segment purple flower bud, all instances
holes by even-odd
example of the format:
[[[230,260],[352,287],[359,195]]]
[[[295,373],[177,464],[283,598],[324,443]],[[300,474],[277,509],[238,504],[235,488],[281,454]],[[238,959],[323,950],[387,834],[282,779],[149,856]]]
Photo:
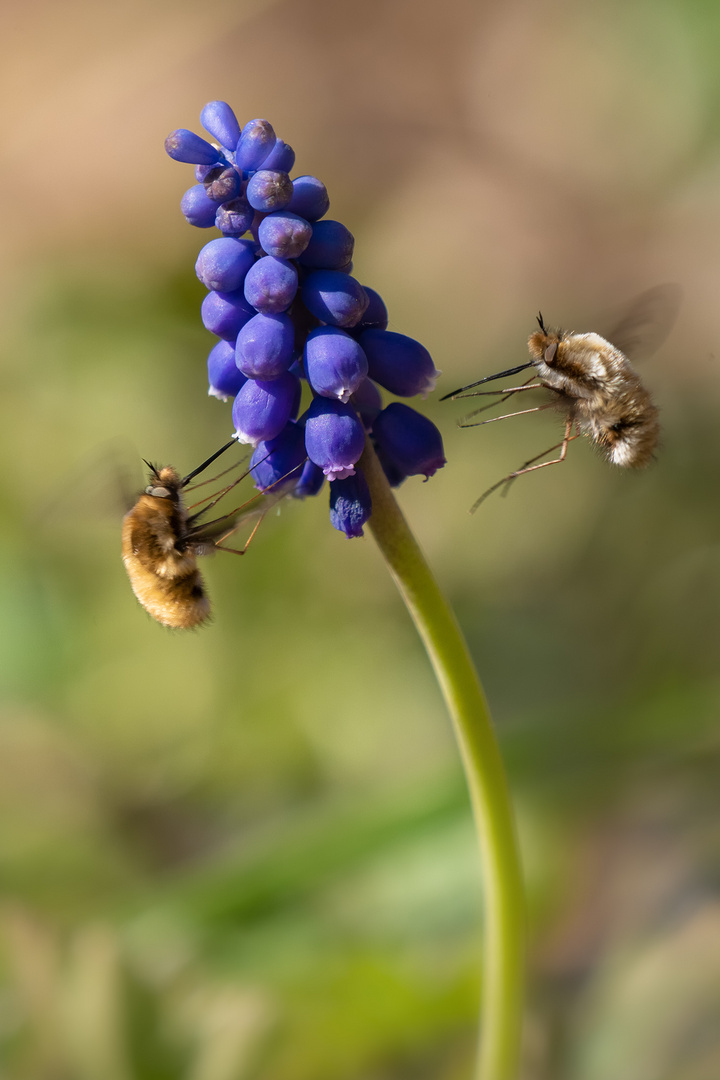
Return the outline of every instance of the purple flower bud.
[[[312,227],[309,222],[295,214],[283,209],[269,214],[260,221],[258,228],[258,239],[263,249],[269,255],[287,259],[297,258],[305,249],[310,240],[312,233]]]
[[[354,465],[359,459],[364,448],[364,430],[356,412],[348,405],[334,399],[315,397],[306,414],[305,435],[307,452],[310,459],[320,466],[329,480],[343,479],[355,473]]]
[[[298,275],[294,265],[289,261],[269,255],[256,261],[247,274],[244,285],[246,300],[259,311],[266,313],[276,313],[285,311],[291,304],[297,291]]]
[[[224,159],[222,153],[201,137],[186,129],[177,129],[168,136],[165,141],[165,150],[171,158],[181,162],[205,165],[212,165]]]
[[[263,168],[268,169],[277,170],[289,173],[293,167],[295,160],[295,153],[292,147],[279,138],[277,138],[275,145],[263,162]]]
[[[352,327],[360,320],[368,304],[368,300],[363,288],[354,278],[340,272],[331,270],[319,270],[308,275],[302,286],[302,299],[309,311],[321,321],[333,326]]]
[[[298,482],[307,459],[307,455],[305,447],[303,426],[293,421],[289,421],[277,437],[259,442],[252,454],[250,466],[256,488],[264,492],[276,486],[285,487],[285,481]]]
[[[199,254],[195,267],[196,273],[201,282],[209,289],[226,292],[233,292],[242,287],[246,274],[255,261],[254,246],[250,242],[231,237],[222,237],[211,241],[203,247]]]
[[[214,222],[217,228],[226,235],[240,237],[251,227],[254,219],[255,212],[245,198],[241,196],[220,206],[217,210]]]
[[[237,395],[233,404],[232,418],[236,428],[235,436],[239,442],[255,445],[261,441],[275,438],[280,433],[291,416],[296,400],[300,380],[286,371],[273,381],[264,381],[248,379]]]
[[[200,120],[204,128],[224,147],[234,152],[241,134],[239,124],[233,110],[225,101],[213,101],[206,104],[201,111]]]
[[[202,228],[212,227],[215,223],[215,218],[217,207],[206,195],[204,185],[200,183],[188,189],[182,197],[180,207],[185,218],[191,225]]]
[[[422,474],[427,479],[446,463],[441,435],[438,429],[428,418],[406,405],[396,402],[387,406],[376,418],[373,425],[373,439],[385,458],[405,476]]]
[[[349,264],[352,259],[354,247],[354,237],[342,223],[330,219],[326,219],[315,223],[312,230],[312,238],[300,258],[301,264],[310,267],[340,270]]]
[[[274,379],[286,372],[295,358],[294,343],[294,326],[289,316],[285,314],[261,314],[255,315],[241,328],[237,337],[235,357],[238,368],[250,378],[266,381]]]
[[[322,469],[313,462],[307,459],[304,465],[296,485],[292,493],[293,497],[301,499],[317,495],[322,487],[325,480],[325,475]]]
[[[240,330],[254,315],[255,311],[247,302],[241,289],[234,292],[210,291],[202,301],[201,316],[203,324],[211,333],[234,343]]]
[[[261,169],[253,174],[247,184],[246,197],[251,206],[255,209],[262,212],[272,212],[287,207],[292,195],[292,183],[287,173],[275,170]]]
[[[355,335],[367,329],[386,329],[388,324],[388,314],[386,306],[379,294],[374,290],[366,286],[363,286],[369,301],[368,306],[361,320],[353,330]]]
[[[370,377],[396,396],[412,396],[419,394],[424,397],[434,389],[436,380],[440,373],[435,367],[429,352],[418,341],[405,335],[381,329],[370,329],[363,332],[358,339],[368,358]]]
[[[349,539],[363,536],[363,526],[371,516],[372,504],[368,486],[362,471],[358,471],[353,475],[344,479],[337,479],[330,486],[330,521],[335,528],[344,532]]]
[[[372,430],[373,422],[383,407],[382,397],[378,388],[369,378],[365,378],[353,393],[350,400],[352,405],[358,412],[366,430]]]
[[[236,154],[236,164],[239,169],[251,172],[258,169],[274,147],[276,140],[276,136],[271,124],[265,119],[256,119],[248,122],[244,127],[237,145]]]
[[[224,203],[234,200],[240,195],[242,186],[241,176],[232,165],[225,165],[209,170],[203,182],[207,197],[216,203]]]
[[[329,208],[329,198],[324,184],[317,177],[306,175],[294,178],[292,184],[293,190],[291,199],[286,208],[311,222],[316,221],[323,216]]]
[[[234,345],[226,341],[219,341],[209,353],[207,363],[209,387],[208,394],[225,401],[230,397],[235,397],[246,381],[246,377],[239,371],[235,362],[235,352]]]
[[[306,376],[314,392],[329,398],[338,398],[341,402],[348,403],[351,395],[359,386],[367,374],[368,368],[367,360],[361,347],[351,336],[339,328],[326,326],[312,331],[307,337],[303,359]]]

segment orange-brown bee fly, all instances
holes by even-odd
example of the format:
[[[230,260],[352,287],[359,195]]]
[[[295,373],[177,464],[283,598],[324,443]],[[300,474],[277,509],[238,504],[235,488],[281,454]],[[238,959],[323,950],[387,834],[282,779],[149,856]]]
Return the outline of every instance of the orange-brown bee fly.
[[[190,628],[202,624],[210,615],[210,603],[202,576],[197,566],[197,557],[219,549],[243,555],[268,507],[260,494],[240,507],[212,521],[200,520],[219,500],[248,475],[247,471],[216,494],[204,500],[205,506],[191,515],[183,502],[183,491],[192,479],[203,471],[222,454],[237,443],[232,439],[197,468],[183,478],[172,466],[156,467],[147,462],[150,472],[148,485],[124,518],[122,532],[122,556],[135,596],[148,613],[162,625],[173,628]],[[222,542],[235,532],[240,522],[254,515],[259,519],[243,549],[226,548]]]

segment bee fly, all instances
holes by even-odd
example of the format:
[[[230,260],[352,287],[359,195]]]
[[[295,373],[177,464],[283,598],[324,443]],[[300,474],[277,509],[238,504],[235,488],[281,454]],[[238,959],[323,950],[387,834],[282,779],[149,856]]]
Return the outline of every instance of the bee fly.
[[[148,613],[162,625],[173,628],[190,628],[200,625],[210,615],[210,604],[201,574],[197,567],[197,557],[215,550],[244,554],[267,509],[266,505],[251,507],[261,496],[212,521],[199,521],[219,500],[248,475],[247,471],[216,494],[203,500],[207,505],[191,515],[184,504],[182,493],[192,479],[203,471],[222,454],[237,442],[233,439],[184,478],[172,466],[158,468],[145,461],[150,469],[149,484],[124,518],[122,532],[122,556],[135,596]],[[260,517],[243,549],[223,547],[222,542],[235,532],[242,519],[257,513]],[[246,506],[250,508],[246,514],[242,513]]]
[[[679,306],[680,294],[677,285],[664,285],[650,290],[636,299],[611,335],[615,345],[595,332],[582,333],[546,328],[541,313],[537,319],[539,327],[528,339],[529,362],[483,378],[452,392],[440,400],[479,396],[498,396],[502,402],[521,392],[542,389],[550,391],[552,399],[540,405],[475,423],[460,422],[460,427],[470,427],[553,408],[565,416],[565,432],[562,440],[529,460],[484,492],[471,508],[472,513],[493,492],[520,476],[565,460],[569,443],[581,435],[587,436],[611,463],[623,467],[640,468],[650,464],[659,440],[658,409],[625,355],[641,343],[650,349],[657,348],[672,326]],[[520,386],[512,386],[499,391],[472,391],[477,386],[514,375],[530,367],[535,369],[530,379]],[[468,415],[473,416],[496,405],[496,400]],[[541,459],[558,450],[558,456],[546,461]]]

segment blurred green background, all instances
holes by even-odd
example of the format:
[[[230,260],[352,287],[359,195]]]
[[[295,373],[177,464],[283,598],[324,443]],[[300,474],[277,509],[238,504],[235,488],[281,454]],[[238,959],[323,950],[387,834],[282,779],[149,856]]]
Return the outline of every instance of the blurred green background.
[[[2,450],[0,560],[0,1076],[9,1080],[459,1080],[471,1075],[479,984],[481,887],[465,789],[447,719],[419,642],[370,537],[350,543],[328,524],[326,496],[284,508],[265,523],[247,558],[205,561],[215,620],[199,633],[171,633],[154,624],[134,602],[119,558],[120,476],[143,457],[190,470],[230,435],[229,407],[206,397],[205,358],[212,341],[201,325],[194,257],[209,235],[186,226],[177,207],[193,171],[166,158],[162,139],[177,126],[199,130],[198,112],[207,99],[228,99],[242,121],[263,115],[297,151],[297,170],[324,178],[335,216],[356,234],[355,275],[387,299],[392,328],[423,340],[444,372],[440,391],[522,361],[538,308],[550,322],[599,331],[630,297],[663,280],[682,284],[685,304],[670,340],[643,371],[662,409],[665,435],[657,464],[639,475],[610,470],[585,443],[573,445],[566,465],[526,478],[469,517],[467,509],[485,488],[560,435],[559,420],[546,414],[466,432],[457,428],[461,404],[425,405],[445,436],[448,466],[428,483],[406,482],[398,496],[461,620],[489,694],[515,795],[528,882],[531,948],[524,1080],[716,1080],[720,1073],[720,579],[718,297],[720,282],[720,8],[707,0],[591,4],[566,0],[408,0],[178,3],[34,2],[0,12],[3,46]]]

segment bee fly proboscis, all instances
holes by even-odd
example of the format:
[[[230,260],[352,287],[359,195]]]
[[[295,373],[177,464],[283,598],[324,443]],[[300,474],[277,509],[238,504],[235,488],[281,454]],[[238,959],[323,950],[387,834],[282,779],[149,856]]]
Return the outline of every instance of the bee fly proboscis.
[[[499,399],[472,412],[458,426],[465,427],[477,426],[549,409],[558,411],[566,418],[563,439],[529,460],[486,490],[470,508],[473,513],[491,493],[522,475],[565,461],[569,443],[583,434],[590,439],[610,463],[627,468],[640,468],[649,464],[658,445],[660,430],[657,408],[626,355],[640,344],[656,349],[672,326],[680,304],[680,289],[674,285],[662,285],[649,290],[636,299],[610,336],[615,344],[593,332],[583,333],[547,328],[540,313],[537,319],[540,328],[529,336],[528,347],[531,359],[525,363],[485,377],[445,395],[441,400],[490,395]],[[516,395],[531,390],[549,390],[552,399],[537,406],[470,423],[470,418]],[[495,391],[474,390],[478,386],[515,375],[529,368],[534,368],[533,376],[524,383]],[[558,450],[556,457],[546,461],[540,460]]]

